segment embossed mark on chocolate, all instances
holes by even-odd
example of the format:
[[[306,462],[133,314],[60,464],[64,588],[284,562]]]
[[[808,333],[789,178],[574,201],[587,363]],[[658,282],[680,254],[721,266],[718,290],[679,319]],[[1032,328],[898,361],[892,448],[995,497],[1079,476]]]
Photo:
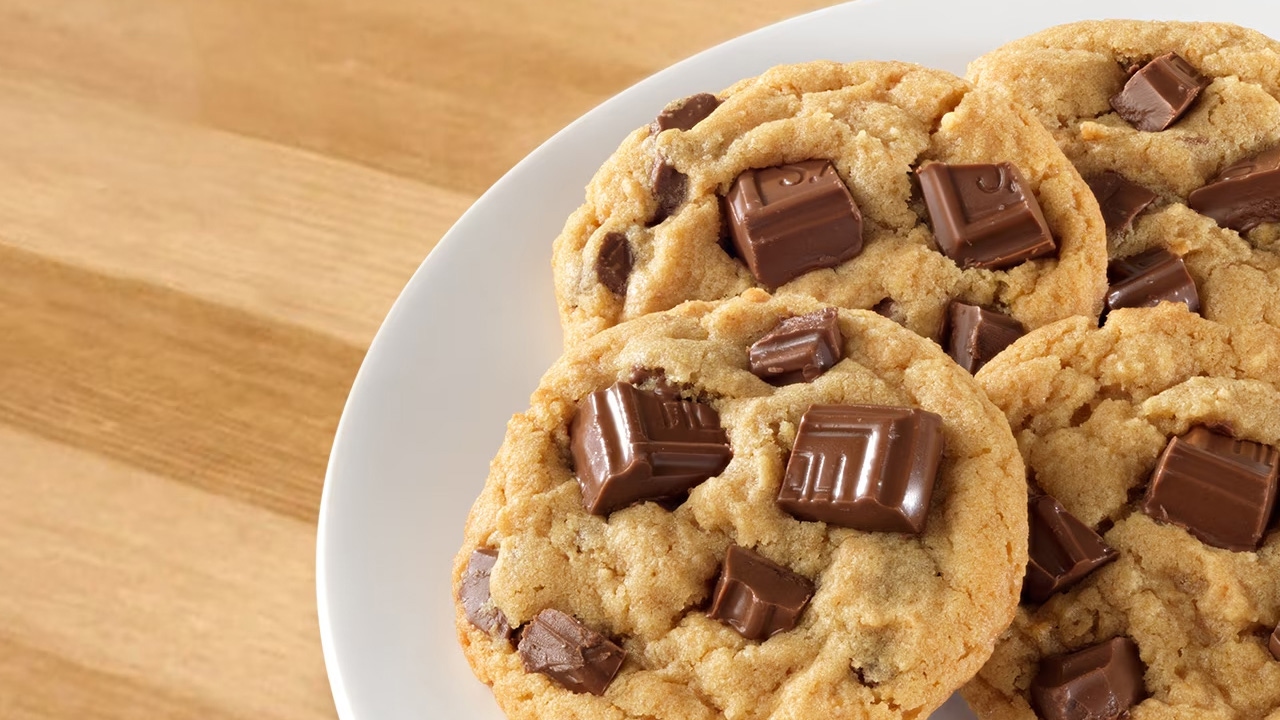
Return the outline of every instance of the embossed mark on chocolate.
[[[1038,673],[1031,686],[1032,703],[1041,717],[1047,720],[1119,720],[1128,716],[1126,712],[1146,696],[1144,681],[1145,667],[1142,662],[1136,644],[1128,638],[1119,637],[1070,654],[1042,659]]]
[[[975,375],[984,365],[1025,333],[1023,326],[1016,320],[1004,314],[957,301],[952,301],[948,308],[946,347],[948,353],[962,368]]]
[[[733,544],[728,550],[714,593],[708,616],[727,623],[748,639],[761,640],[794,628],[814,591],[812,582],[752,551]]]
[[[657,157],[652,167],[650,180],[657,203],[657,207],[654,215],[649,222],[649,226],[654,226],[660,224],[673,214],[685,201],[687,194],[687,176],[679,171],[664,158]]]
[[[1042,603],[1055,593],[1068,589],[1093,571],[1117,558],[1119,554],[1104,542],[1099,535],[1065,510],[1057,500],[1047,494],[1032,498],[1029,502],[1029,560],[1023,586],[1023,599],[1033,603]]]
[[[967,165],[951,165],[933,161],[916,170],[940,251],[965,268],[1004,269],[1034,258],[1053,254],[1057,247],[1038,203],[1018,169],[1010,163]]]
[[[630,245],[625,234],[618,232],[610,232],[603,239],[596,265],[597,276],[602,285],[617,295],[625,295],[629,276],[633,268],[633,257]]]
[[[1210,80],[1202,75],[1189,63],[1176,53],[1171,52],[1154,59],[1138,70],[1129,78],[1121,92],[1111,98],[1110,103],[1115,111],[1138,130],[1150,132],[1166,130],[1187,111],[1203,89],[1210,84]]]
[[[605,390],[592,393],[581,402],[570,428],[570,446],[584,507],[593,514],[605,515],[638,502],[677,496],[724,470],[732,456],[726,434],[720,425],[718,413],[708,405],[637,389],[629,383],[619,382]]]
[[[599,633],[587,627],[574,617],[555,609],[547,609],[538,613],[522,633],[518,646],[518,651],[527,671],[544,674],[573,692],[603,695],[624,662],[626,653],[621,647]]]
[[[1262,223],[1280,221],[1280,146],[1233,164],[1222,170],[1216,178],[1206,185],[1191,192],[1187,204],[1193,209],[1213,219],[1221,226],[1244,233]]]
[[[1276,499],[1280,452],[1268,445],[1236,439],[1197,426],[1184,435],[1172,439],[1158,461],[1141,505],[1142,511],[1153,518],[1182,527],[1207,544],[1234,551],[1255,551],[1266,530]]]
[[[720,101],[714,95],[707,93],[700,93],[669,103],[651,124],[651,132],[656,133],[669,129],[676,129],[682,131],[690,130],[699,122],[707,117],[720,105]]]
[[[459,596],[466,618],[476,627],[492,636],[502,639],[510,639],[511,629],[505,615],[493,605],[490,593],[490,579],[492,570],[497,561],[498,551],[492,548],[480,548],[472,552],[461,579]]]
[[[942,422],[940,416],[920,409],[867,405],[813,405],[803,415],[776,502],[781,509],[802,520],[820,521],[861,530],[918,533],[923,531],[943,450]]]
[[[1162,248],[1156,247],[1129,257],[1112,260],[1108,266],[1108,279],[1110,284],[1106,298],[1106,310],[1128,307],[1153,307],[1164,301],[1185,303],[1192,312],[1198,312],[1200,308],[1197,288],[1182,259]]]
[[[857,205],[832,164],[826,160],[810,160],[771,168],[747,170],[736,178],[725,200],[734,247],[757,281],[772,289],[812,270],[837,266],[862,252],[862,217]]]
[[[843,338],[839,328],[836,308],[826,308],[805,315],[782,320],[774,329],[754,343],[749,350],[750,369],[755,375],[775,385],[784,385],[813,381],[843,357]]]
[[[1131,225],[1135,217],[1154,202],[1156,195],[1153,191],[1129,180],[1117,172],[1109,170],[1090,178],[1086,181],[1099,204],[1107,231],[1111,233],[1125,232]]]

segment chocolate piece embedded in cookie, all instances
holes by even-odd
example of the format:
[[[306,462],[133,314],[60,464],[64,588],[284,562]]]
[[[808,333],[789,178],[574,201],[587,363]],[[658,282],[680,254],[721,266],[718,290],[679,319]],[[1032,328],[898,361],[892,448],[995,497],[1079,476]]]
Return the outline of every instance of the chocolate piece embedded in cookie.
[[[1152,307],[1164,301],[1185,303],[1192,312],[1199,312],[1200,302],[1195,283],[1181,258],[1162,248],[1156,247],[1129,257],[1112,260],[1108,266],[1108,279],[1110,283],[1105,306],[1107,310],[1129,307]]]
[[[1055,253],[1057,247],[1039,205],[1019,170],[1010,163],[959,165],[931,162],[918,169],[917,173],[939,249],[963,268],[1004,269],[1031,259]]]
[[[630,274],[633,268],[633,255],[625,233],[610,232],[603,239],[596,266],[596,273],[600,283],[616,295],[625,295]]]
[[[1128,710],[1142,700],[1146,693],[1144,683],[1145,669],[1135,643],[1127,638],[1119,637],[1073,653],[1043,659],[1030,691],[1033,705],[1041,717],[1047,720],[1120,720],[1127,717]]]
[[[544,674],[573,692],[602,695],[617,673],[623,663],[626,653],[621,647],[599,633],[587,627],[574,617],[554,609],[547,609],[538,613],[522,633],[518,646],[518,651],[527,670]]]
[[[751,370],[757,376],[775,385],[784,385],[813,381],[843,357],[843,340],[839,328],[837,311],[832,307],[820,311],[784,320],[749,348],[749,359]]]
[[[809,271],[833,267],[858,255],[862,249],[862,216],[854,200],[830,161],[811,160],[782,166],[744,171],[737,177],[724,200],[735,248],[757,281],[770,288],[775,288]]]
[[[490,575],[499,555],[495,548],[479,548],[472,553],[462,577],[459,592],[459,599],[468,620],[476,627],[492,636],[504,639],[511,639],[511,628],[504,614],[493,605],[490,595]]]
[[[637,389],[629,383],[619,382],[605,390],[592,393],[581,402],[570,428],[570,446],[584,507],[591,513],[605,515],[641,501],[677,496],[724,470],[732,456],[726,434],[720,425],[718,413],[708,405]]]
[[[1193,209],[1213,219],[1221,226],[1244,233],[1262,223],[1280,221],[1280,146],[1233,164],[1222,170],[1214,180],[1190,193],[1187,204]]]
[[[948,327],[945,333],[947,352],[959,365],[972,374],[976,374],[984,365],[1025,333],[1023,326],[1012,318],[1001,313],[953,300],[948,307]]]
[[[687,195],[688,177],[679,171],[664,158],[657,157],[652,167],[650,179],[654,195],[657,201],[657,207],[654,215],[649,222],[649,226],[654,226],[660,224],[673,214],[685,202]]]
[[[1129,180],[1117,172],[1109,170],[1086,180],[1100,207],[1107,230],[1111,233],[1120,233],[1129,229],[1135,217],[1153,203],[1157,196],[1153,191]]]
[[[1023,599],[1035,603],[1042,603],[1054,594],[1070,587],[1098,568],[1116,559],[1119,554],[1104,542],[1100,536],[1065,510],[1057,500],[1046,494],[1029,500],[1029,561],[1023,587]]]
[[[1184,435],[1172,439],[1157,463],[1140,509],[1149,516],[1182,527],[1207,544],[1234,551],[1256,551],[1266,529],[1276,498],[1280,452],[1268,445],[1236,439],[1197,426]]]
[[[694,95],[672,102],[656,117],[651,126],[651,132],[656,133],[671,129],[686,131],[692,129],[696,124],[707,117],[720,105],[720,101],[713,95],[709,93],[699,93]]]
[[[922,533],[943,449],[941,418],[933,413],[913,408],[866,405],[813,405],[803,414],[776,502],[782,510],[802,520],[820,521],[867,531]]]
[[[1202,75],[1177,53],[1171,52],[1154,59],[1133,74],[1129,79],[1121,92],[1111,98],[1110,104],[1118,114],[1140,131],[1164,131],[1185,113],[1203,89],[1210,84],[1210,80]]]
[[[814,590],[813,583],[806,578],[791,571],[746,548],[734,545],[728,549],[714,593],[708,616],[727,623],[747,639],[762,640],[795,627]]]
[[[1270,651],[1276,660],[1280,661],[1280,625],[1277,626],[1270,637],[1268,645]]]

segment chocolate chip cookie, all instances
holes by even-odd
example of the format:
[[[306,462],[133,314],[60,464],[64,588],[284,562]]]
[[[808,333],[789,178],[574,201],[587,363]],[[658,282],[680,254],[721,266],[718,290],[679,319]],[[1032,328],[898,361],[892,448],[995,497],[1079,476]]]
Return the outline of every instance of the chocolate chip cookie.
[[[1235,325],[1264,322],[1280,327],[1280,137],[1280,44],[1257,32],[1232,25],[1209,23],[1118,21],[1083,22],[1049,29],[1003,46],[969,65],[968,78],[982,88],[1004,90],[1034,113],[1095,190],[1108,228],[1111,263],[1107,308],[1149,306],[1166,299],[1183,302],[1209,319]]]
[[[974,88],[949,73],[897,62],[815,63],[778,67],[714,95],[701,94],[672,103],[651,124],[632,133],[589,183],[585,204],[571,216],[555,243],[553,263],[557,297],[568,346],[616,324],[692,300],[729,299],[751,288],[764,288],[780,296],[803,295],[843,308],[875,309],[922,335],[940,339],[952,300],[1008,317],[1021,331],[1076,314],[1099,314],[1105,287],[1105,231],[1093,195],[1043,127],[1001,93]]]
[[[1280,657],[1270,645],[1280,618],[1280,538],[1275,510],[1280,440],[1280,331],[1266,325],[1232,327],[1204,320],[1180,303],[1163,303],[1155,308],[1114,310],[1101,329],[1086,318],[1068,319],[1023,336],[977,374],[977,380],[1010,421],[1034,487],[1030,506],[1030,556],[1018,615],[988,663],[962,693],[983,720],[1095,718],[1265,720],[1280,711]]]
[[[718,303],[696,302],[628,322],[577,344],[548,371],[525,412],[515,416],[470,517],[453,573],[458,635],[473,669],[513,720],[627,718],[690,720],[832,717],[923,718],[979,669],[1016,607],[1027,537],[1023,467],[1007,423],[970,376],[933,343],[870,311],[839,310],[802,296],[775,297],[750,288],[742,297]]]

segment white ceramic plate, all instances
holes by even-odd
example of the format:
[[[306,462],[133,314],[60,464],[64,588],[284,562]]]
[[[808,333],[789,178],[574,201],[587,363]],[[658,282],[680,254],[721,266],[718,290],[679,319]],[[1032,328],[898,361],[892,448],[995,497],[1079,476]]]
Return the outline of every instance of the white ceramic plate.
[[[1083,0],[1038,4],[993,0],[860,0],[781,23],[713,48],[641,82],[582,117],[523,160],[484,195],[447,234],[405,288],[376,337],[354,384],[333,446],[320,515],[317,554],[318,603],[325,658],[338,711],[343,720],[454,719],[503,720],[487,688],[473,678],[455,640],[449,576],[468,508],[481,488],[510,414],[523,410],[542,373],[559,354],[561,343],[550,270],[551,242],[582,198],[586,181],[629,131],[646,123],[670,100],[701,91],[716,91],[776,64],[814,60],[894,59],[912,61],[963,74],[967,62],[1005,42],[1055,24],[1089,18],[1199,19],[1237,22],[1280,37],[1280,7],[1255,0]],[[973,717],[957,697],[933,717],[942,720],[962,720]]]

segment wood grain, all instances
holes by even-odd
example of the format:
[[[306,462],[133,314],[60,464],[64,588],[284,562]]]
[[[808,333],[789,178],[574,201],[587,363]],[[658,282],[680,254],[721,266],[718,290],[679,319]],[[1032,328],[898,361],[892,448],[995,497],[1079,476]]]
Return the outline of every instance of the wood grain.
[[[560,127],[626,86],[707,46],[830,1],[782,0],[759,7],[698,0],[568,0],[456,3],[386,0],[0,0],[0,692],[0,719],[173,718],[285,720],[335,717],[320,652],[314,595],[314,532],[327,452],[349,385],[378,324],[406,280],[452,222],[501,174]]]

